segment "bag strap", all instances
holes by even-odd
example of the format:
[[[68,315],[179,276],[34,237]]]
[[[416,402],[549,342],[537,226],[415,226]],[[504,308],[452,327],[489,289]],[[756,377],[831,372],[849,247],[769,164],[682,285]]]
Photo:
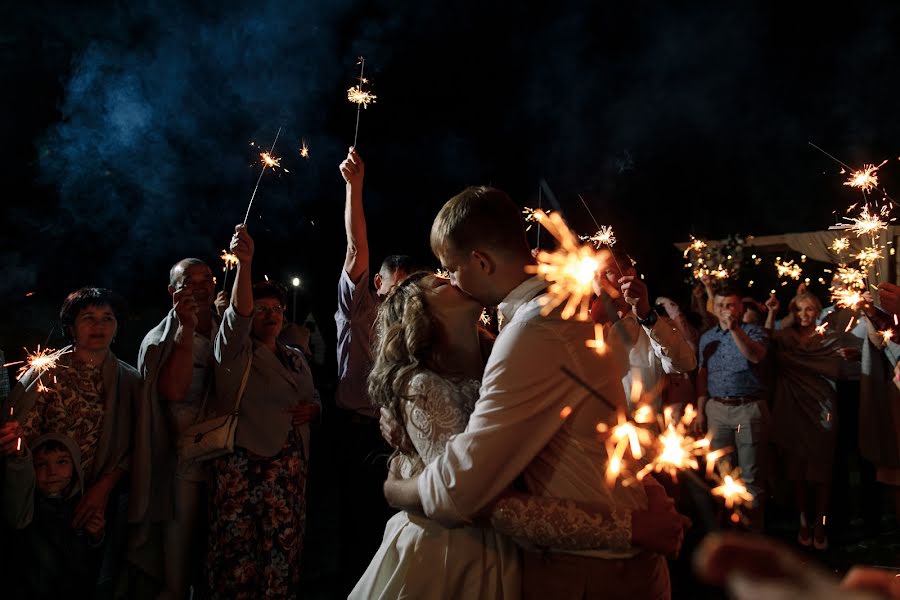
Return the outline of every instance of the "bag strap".
[[[241,402],[249,376],[252,360],[252,350],[251,350],[243,375],[236,399],[234,409],[232,412],[234,415],[238,413]]]
[[[230,414],[237,414],[248,379],[252,362],[252,351],[251,351],[244,371],[239,389],[236,397],[234,409]],[[201,422],[204,418],[206,406],[210,391],[211,385],[207,384],[205,388],[204,398],[195,423]],[[209,367],[209,371],[212,371],[213,367]]]

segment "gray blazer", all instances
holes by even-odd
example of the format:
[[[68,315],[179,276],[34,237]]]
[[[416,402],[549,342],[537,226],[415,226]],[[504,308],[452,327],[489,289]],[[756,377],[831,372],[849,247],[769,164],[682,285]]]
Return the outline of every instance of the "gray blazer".
[[[292,426],[290,408],[305,402],[322,405],[313,386],[312,373],[302,353],[278,343],[278,347],[287,360],[283,362],[267,348],[254,341],[251,336],[252,317],[244,317],[236,313],[233,306],[228,306],[214,341],[215,373],[215,398],[210,400],[207,410],[208,415],[220,415],[232,411],[247,362],[252,356],[251,369],[240,406],[234,444],[261,456],[273,456],[281,450]],[[308,456],[309,425],[305,424],[299,431]]]

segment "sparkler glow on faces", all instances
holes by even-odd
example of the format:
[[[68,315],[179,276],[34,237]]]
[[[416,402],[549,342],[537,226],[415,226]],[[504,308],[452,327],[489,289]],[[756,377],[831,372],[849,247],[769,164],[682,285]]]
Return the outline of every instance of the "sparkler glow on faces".
[[[561,315],[564,320],[574,316],[579,320],[587,320],[589,315],[589,304],[593,292],[592,283],[597,272],[605,263],[609,253],[605,250],[599,252],[589,245],[579,243],[578,238],[570,230],[563,219],[556,213],[549,215],[540,210],[535,210],[535,220],[560,242],[560,248],[554,252],[540,251],[537,256],[538,265],[526,265],[526,272],[539,275],[550,284],[547,296],[543,297],[542,315],[546,316],[556,308],[565,303]]]

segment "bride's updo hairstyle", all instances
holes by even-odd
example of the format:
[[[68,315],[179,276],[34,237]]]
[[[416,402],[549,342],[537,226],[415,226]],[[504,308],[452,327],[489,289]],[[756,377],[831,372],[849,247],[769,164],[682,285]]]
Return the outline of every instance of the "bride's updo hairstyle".
[[[401,400],[406,399],[406,391],[410,378],[421,368],[435,369],[434,342],[440,326],[430,314],[425,299],[431,288],[426,280],[433,273],[421,271],[410,275],[387,295],[379,307],[375,323],[375,336],[373,344],[374,364],[368,378],[368,388],[370,399],[375,406],[387,408],[403,423],[403,411],[398,409]]]

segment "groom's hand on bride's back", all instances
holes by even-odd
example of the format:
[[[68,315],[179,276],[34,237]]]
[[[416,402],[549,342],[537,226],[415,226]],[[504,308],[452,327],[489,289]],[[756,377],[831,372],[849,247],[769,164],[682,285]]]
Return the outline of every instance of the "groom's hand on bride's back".
[[[386,408],[382,407],[380,410],[380,417],[379,421],[381,434],[384,439],[392,448],[396,449],[405,454],[415,454],[416,450],[405,429],[392,413]]]
[[[684,532],[691,524],[690,519],[678,513],[674,506],[674,501],[668,497],[661,485],[645,486],[648,499],[648,506],[646,510],[632,512],[632,545],[640,548],[672,557],[678,556],[684,539]]]

